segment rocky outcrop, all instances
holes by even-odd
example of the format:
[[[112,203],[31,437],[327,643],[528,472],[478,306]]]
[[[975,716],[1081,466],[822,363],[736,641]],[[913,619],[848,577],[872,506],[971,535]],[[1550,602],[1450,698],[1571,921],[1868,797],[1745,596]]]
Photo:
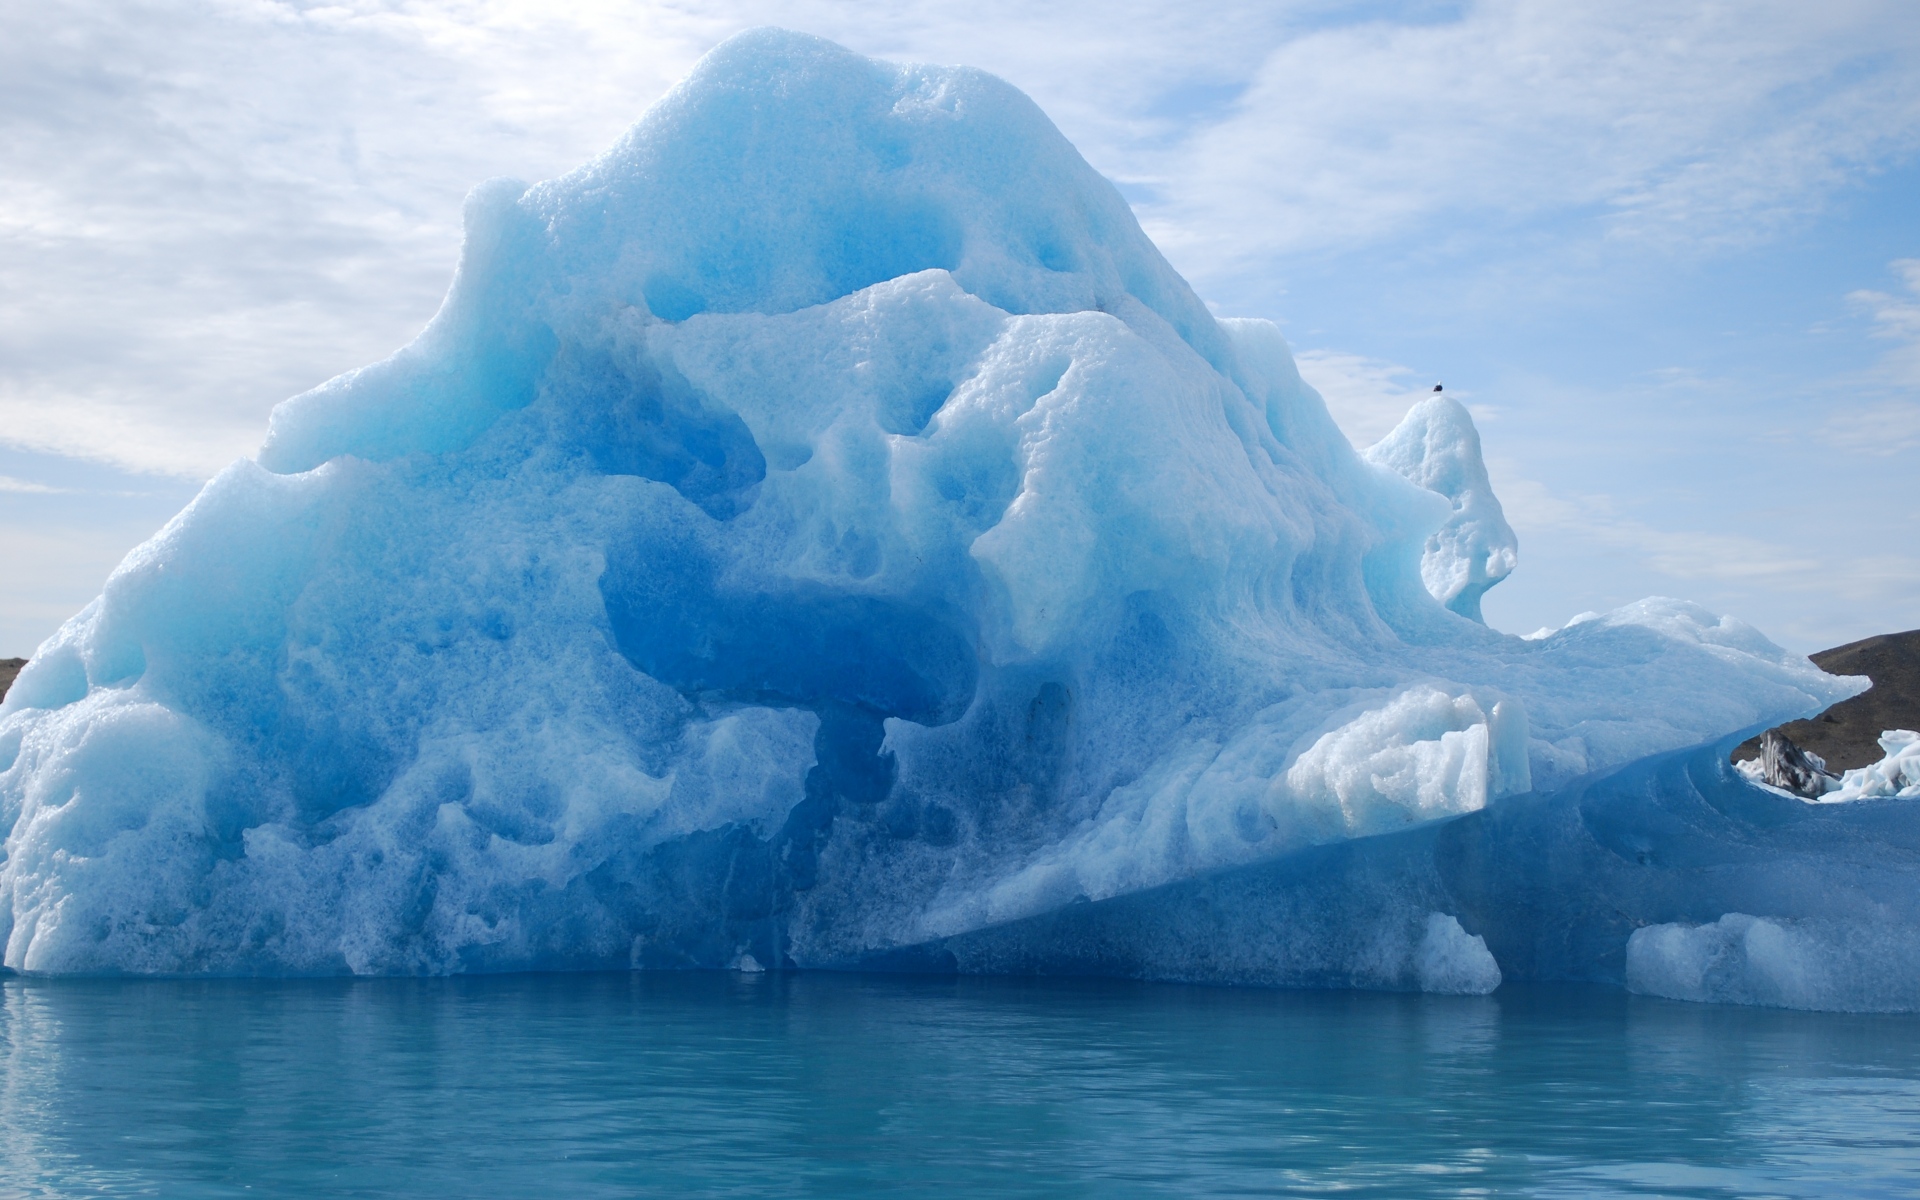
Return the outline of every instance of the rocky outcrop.
[[[23,658],[0,659],[0,700],[4,698],[13,681],[20,671],[26,664],[27,660]]]
[[[1760,741],[1763,780],[1769,785],[1808,798],[1819,798],[1838,782],[1838,776],[1826,768],[1822,759],[1803,750],[1777,729],[1765,731]]]
[[[1878,762],[1884,756],[1878,740],[1883,730],[1920,728],[1920,629],[1876,636],[1816,653],[1808,657],[1824,670],[1836,675],[1866,675],[1874,681],[1870,691],[1832,706],[1817,717],[1784,724],[1777,729],[1790,743],[1823,759],[1829,771],[1837,773]],[[1738,746],[1731,756],[1736,762],[1762,757],[1762,740],[1758,736]]]

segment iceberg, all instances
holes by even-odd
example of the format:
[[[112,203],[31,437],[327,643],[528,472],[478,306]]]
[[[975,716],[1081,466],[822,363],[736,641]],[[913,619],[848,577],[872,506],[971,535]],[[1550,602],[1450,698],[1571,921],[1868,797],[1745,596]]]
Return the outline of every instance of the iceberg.
[[[1271,322],[1215,318],[1142,232],[1125,202],[1021,92],[980,71],[874,62],[812,37],[763,29],[723,43],[598,160],[545,184],[489,180],[468,198],[463,255],[443,308],[410,346],[278,406],[258,456],[227,467],[34,656],[0,706],[0,927],[7,967],[32,972],[336,974],[672,967],[1092,971],[1175,979],[1485,991],[1507,978],[1628,979],[1628,942],[1638,927],[1748,913],[1776,920],[1914,921],[1913,821],[1872,803],[1784,819],[1723,762],[1729,741],[1859,692],[1736,620],[1656,598],[1525,640],[1481,624],[1478,601],[1517,555],[1464,408],[1436,398],[1364,456],[1342,436]]]

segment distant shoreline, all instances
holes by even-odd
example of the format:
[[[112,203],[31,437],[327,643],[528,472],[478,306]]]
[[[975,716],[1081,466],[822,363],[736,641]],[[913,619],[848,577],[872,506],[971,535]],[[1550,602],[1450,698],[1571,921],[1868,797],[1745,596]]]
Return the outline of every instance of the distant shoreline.
[[[1790,722],[1776,728],[1797,746],[1820,756],[1835,773],[1879,762],[1884,755],[1877,741],[1884,730],[1920,728],[1920,629],[1903,632],[1879,635],[1814,653],[1808,657],[1822,669],[1836,675],[1866,675],[1874,681],[1871,690],[1833,706],[1814,718]],[[1744,742],[1731,754],[1734,761],[1760,757],[1759,737]]]

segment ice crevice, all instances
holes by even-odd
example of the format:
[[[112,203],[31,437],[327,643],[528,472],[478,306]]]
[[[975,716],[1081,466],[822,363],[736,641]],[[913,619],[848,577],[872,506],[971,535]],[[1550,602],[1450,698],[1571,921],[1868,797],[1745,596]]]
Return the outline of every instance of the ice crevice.
[[[1864,920],[1831,897],[1881,889],[1877,920],[1911,921],[1910,817],[1876,801],[1813,814],[1873,850],[1871,881],[1836,891],[1822,841],[1767,843],[1745,779],[1671,766],[1692,747],[1810,713],[1857,691],[1735,619],[1658,597],[1524,640],[1481,624],[1478,598],[1518,561],[1466,409],[1436,397],[1364,454],[1343,437],[1272,322],[1215,318],[1149,241],[1118,194],[1019,91],[980,71],[874,62],[804,35],[762,29],[725,42],[600,158],[554,181],[488,181],[470,197],[463,259],[441,311],[411,345],[277,407],[259,455],[224,470],[33,657],[0,707],[0,925],[8,968],[40,972],[412,973],[618,967],[1090,970],[1150,977],[1484,992],[1504,978],[1629,978],[1627,910],[1648,927],[1750,913],[1775,923]],[[1743,858],[1777,852],[1782,889],[1768,905],[1682,864]],[[1659,904],[1621,904],[1633,872],[1659,871]],[[1556,845],[1587,872],[1560,879],[1540,856]],[[1659,802],[1609,790],[1625,771]]]

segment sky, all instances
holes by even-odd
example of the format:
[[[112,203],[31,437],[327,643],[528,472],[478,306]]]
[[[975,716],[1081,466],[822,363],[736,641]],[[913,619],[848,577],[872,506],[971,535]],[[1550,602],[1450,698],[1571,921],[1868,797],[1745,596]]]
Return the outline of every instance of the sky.
[[[1133,206],[1144,228],[1219,315],[1273,318],[1356,445],[1376,441],[1437,381],[1475,413],[1494,484],[1521,539],[1520,568],[1485,598],[1489,623],[1519,634],[1654,594],[1685,597],[1753,624],[1800,653],[1920,623],[1920,6],[1908,1],[1495,0],[1483,3],[1012,3],[628,2],[207,0],[0,5],[0,656],[25,656],[92,597],[119,558],[166,523],[222,465],[257,449],[274,403],[405,344],[435,311],[457,261],[464,193],[489,176],[547,179],[595,156],[712,46],[739,29],[770,24],[816,33],[876,57],[982,66],[1027,91]]]

